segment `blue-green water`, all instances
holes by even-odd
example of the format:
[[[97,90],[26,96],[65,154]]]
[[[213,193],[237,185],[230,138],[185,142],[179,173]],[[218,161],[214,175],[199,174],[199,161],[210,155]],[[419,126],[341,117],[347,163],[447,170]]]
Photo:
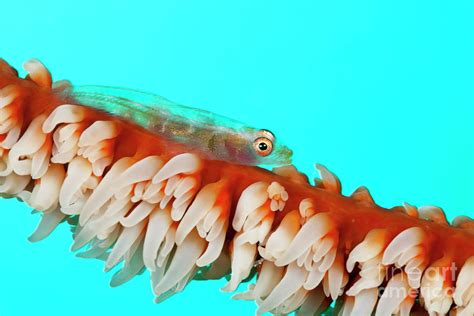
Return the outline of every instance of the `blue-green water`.
[[[341,177],[346,194],[362,184],[368,186],[378,204],[389,207],[406,201],[417,205],[432,204],[443,206],[450,218],[460,214],[474,215],[474,6],[472,1],[246,1],[168,1],[129,1],[5,1],[1,3],[0,34],[0,55],[18,68],[27,58],[36,57],[48,65],[56,79],[67,78],[78,84],[101,84],[139,88],[157,93],[184,104],[201,107],[257,126],[271,129],[294,149],[296,166],[312,175],[314,162],[324,163]],[[117,289],[108,288],[109,276],[102,273],[102,263],[75,258],[68,250],[71,240],[67,227],[59,228],[47,241],[32,245],[25,239],[34,228],[39,217],[31,216],[27,207],[13,200],[0,201],[0,316],[33,315],[153,315],[253,315],[254,303],[230,301],[230,295],[218,292],[224,282],[194,282],[182,293],[159,305],[153,305],[148,278],[143,276]]]

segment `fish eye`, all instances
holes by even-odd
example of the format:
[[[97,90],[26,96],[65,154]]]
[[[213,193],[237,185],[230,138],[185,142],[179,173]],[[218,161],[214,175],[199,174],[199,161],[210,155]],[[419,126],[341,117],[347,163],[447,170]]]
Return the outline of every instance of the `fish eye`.
[[[273,142],[269,139],[265,137],[259,137],[254,140],[253,145],[255,151],[258,155],[263,157],[267,156],[272,153],[273,147]]]

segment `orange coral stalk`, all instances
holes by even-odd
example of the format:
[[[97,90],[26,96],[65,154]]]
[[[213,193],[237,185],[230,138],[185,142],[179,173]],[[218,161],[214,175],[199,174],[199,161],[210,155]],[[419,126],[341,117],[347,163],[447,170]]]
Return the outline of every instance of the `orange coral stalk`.
[[[282,167],[271,172],[255,166],[241,165],[224,160],[213,160],[201,151],[166,137],[155,130],[146,129],[129,119],[82,104],[66,93],[67,85],[59,83],[53,88],[50,74],[42,64],[34,60],[24,65],[29,74],[24,80],[5,62],[0,60],[0,155],[2,162],[0,193],[6,197],[18,197],[42,213],[42,221],[30,240],[42,240],[65,219],[75,228],[73,250],[82,249],[81,257],[106,259],[106,270],[121,265],[119,272],[113,277],[112,285],[119,285],[132,278],[145,268],[150,270],[154,293],[160,301],[181,290],[194,278],[211,279],[230,274],[230,280],[224,290],[233,291],[257,269],[257,281],[244,293],[237,294],[235,298],[256,300],[259,313],[285,314],[296,311],[298,315],[313,315],[324,311],[331,301],[338,301],[337,309],[345,315],[367,315],[408,314],[419,298],[422,306],[430,313],[447,314],[450,310],[461,315],[474,315],[474,269],[474,235],[472,220],[466,217],[458,218],[449,226],[441,209],[433,207],[417,208],[408,204],[388,210],[377,206],[366,188],[360,188],[350,197],[341,196],[341,183],[327,168],[317,165],[322,177],[314,187],[293,167]]]

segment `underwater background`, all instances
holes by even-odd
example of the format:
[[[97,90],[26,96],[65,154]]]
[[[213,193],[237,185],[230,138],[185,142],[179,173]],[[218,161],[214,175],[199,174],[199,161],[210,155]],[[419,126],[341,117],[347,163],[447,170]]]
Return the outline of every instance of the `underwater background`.
[[[34,57],[44,62],[56,79],[68,79],[77,84],[99,84],[135,88],[156,93],[183,104],[203,108],[260,127],[270,129],[295,151],[295,165],[313,178],[313,163],[323,163],[341,178],[345,194],[350,194],[359,184],[367,186],[378,204],[388,208],[406,202],[419,206],[430,204],[442,206],[450,219],[458,214],[474,216],[474,2],[470,1],[267,1],[86,1],[2,1],[0,24],[0,56],[19,69],[25,60]],[[185,291],[158,305],[153,304],[148,277],[142,276],[119,288],[111,289],[108,284],[110,276],[102,272],[103,263],[76,258],[69,250],[71,239],[67,225],[62,226],[43,242],[31,245],[25,238],[34,230],[39,217],[31,215],[27,206],[14,200],[0,200],[0,316],[34,315],[90,315],[253,315],[255,308],[252,302],[230,301],[231,294],[218,292],[226,281],[192,282]]]

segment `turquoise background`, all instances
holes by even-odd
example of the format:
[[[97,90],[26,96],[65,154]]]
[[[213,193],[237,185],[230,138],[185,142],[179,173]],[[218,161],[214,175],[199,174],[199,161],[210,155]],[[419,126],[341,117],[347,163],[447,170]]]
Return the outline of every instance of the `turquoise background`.
[[[323,163],[340,176],[347,195],[361,184],[368,186],[379,205],[390,207],[406,201],[418,205],[433,204],[443,206],[450,218],[460,214],[473,215],[474,205],[474,88],[474,9],[472,1],[254,1],[134,1],[3,1],[0,10],[0,56],[19,69],[25,60],[34,57],[41,59],[50,69],[56,79],[68,78],[77,84],[102,84],[137,88],[154,92],[181,103],[207,109],[257,126],[271,129],[295,151],[295,164],[313,177],[313,162]],[[224,282],[194,282],[182,293],[159,305],[153,304],[147,276],[116,289],[108,288],[109,276],[102,273],[102,263],[75,258],[68,250],[71,242],[67,227],[61,227],[47,240],[38,244],[30,244],[26,239],[35,226],[39,217],[30,215],[27,207],[14,200],[0,201],[0,316],[31,315],[133,315],[253,315],[254,303],[230,301],[230,294],[218,293]]]

